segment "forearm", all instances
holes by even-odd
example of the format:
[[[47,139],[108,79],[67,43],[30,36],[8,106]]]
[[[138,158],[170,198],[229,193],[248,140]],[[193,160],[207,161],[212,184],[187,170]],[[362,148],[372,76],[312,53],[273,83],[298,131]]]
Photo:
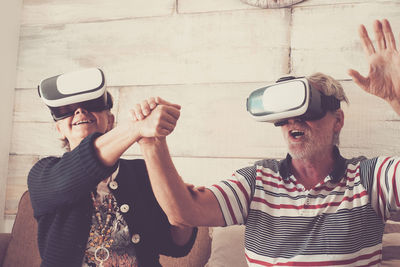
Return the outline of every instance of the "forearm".
[[[141,144],[141,148],[145,159],[150,179],[154,193],[161,207],[167,215],[169,220],[173,225],[182,226],[218,225],[220,226],[224,225],[224,221],[216,199],[212,193],[208,190],[204,192],[192,194],[187,188],[185,184],[177,172],[171,159],[165,139],[160,139],[150,144]]]
[[[28,175],[28,186],[31,196],[32,202],[40,213],[46,212],[62,205],[74,203],[84,196],[98,184],[103,179],[109,176],[115,170],[115,166],[111,167],[107,167],[99,161],[93,147],[94,139],[95,141],[99,134],[93,134],[84,139],[73,151],[65,153],[61,158],[54,157],[50,157],[42,159],[33,166]]]
[[[101,162],[106,166],[113,166],[118,160],[123,153],[132,145],[140,139],[139,132],[135,126],[135,122],[126,122],[114,128],[110,131],[104,134],[95,140],[94,145],[95,150],[98,157]]]
[[[174,167],[165,139],[159,139],[151,144],[142,144],[141,147],[142,151],[147,167],[150,179],[154,193],[160,205],[173,225],[182,225],[187,223],[186,217],[189,217],[186,212],[194,209],[194,203],[184,183]]]

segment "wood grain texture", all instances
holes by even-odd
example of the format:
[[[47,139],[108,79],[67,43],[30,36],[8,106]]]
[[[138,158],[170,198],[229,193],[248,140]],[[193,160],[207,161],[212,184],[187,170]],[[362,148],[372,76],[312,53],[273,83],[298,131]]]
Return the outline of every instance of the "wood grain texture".
[[[291,7],[305,0],[240,0],[243,2],[250,5],[255,6],[260,8],[269,9],[286,8]]]
[[[271,79],[288,72],[289,58],[288,26],[290,13],[286,10],[279,10],[266,15],[263,10],[182,15],[173,17],[147,18],[123,21],[39,26],[23,26],[21,30],[17,76],[17,88],[34,88],[40,79],[79,68],[98,66],[108,75],[108,86],[133,85],[171,84],[260,81]]]
[[[257,7],[251,6],[244,3],[239,0],[221,0],[217,1],[213,0],[204,0],[200,1],[194,0],[178,0],[178,13],[189,13],[210,12],[214,12],[229,11],[238,10],[257,9]]]
[[[243,83],[184,85],[146,86],[137,86],[113,88],[114,92],[119,92],[119,102],[117,114],[119,122],[128,119],[128,111],[132,106],[151,96],[160,96],[168,100],[182,105],[181,117],[174,132],[168,139],[172,154],[179,157],[246,158],[283,157],[286,153],[286,147],[280,129],[268,123],[260,123],[252,120],[246,110],[245,102],[250,92],[267,84],[266,83]],[[351,82],[345,81],[343,85],[350,101],[350,106],[343,105],[345,116],[345,125],[341,134],[341,147],[345,156],[352,157],[362,154],[370,157],[382,154],[387,155],[396,155],[400,149],[396,141],[400,126],[398,117],[385,102],[364,92]],[[57,155],[64,152],[59,146],[58,135],[52,122],[41,122],[15,121],[11,149],[12,153],[22,155]],[[135,145],[124,154],[127,156],[140,155],[140,148]],[[25,96],[29,95],[28,91],[24,90]],[[36,140],[28,143],[27,140]]]
[[[172,14],[175,9],[175,0],[148,0],[144,1],[138,0],[120,0],[116,1],[98,0],[94,1],[90,0],[71,1],[65,0],[25,0],[22,11],[21,25],[42,24],[63,24],[102,21],[129,19],[141,17],[162,16],[167,16]]]
[[[365,74],[369,71],[367,64],[358,35],[358,25],[365,24],[370,33],[371,38],[373,38],[372,29],[372,24],[375,19],[382,18],[390,19],[396,38],[400,29],[400,21],[397,19],[400,14],[400,2],[389,1],[384,3],[371,3],[346,5],[312,6],[293,9],[291,36],[291,51],[292,73],[296,75],[307,75],[314,72],[319,71],[325,72],[333,76],[337,79],[350,79],[346,72],[350,68],[354,68]]]
[[[306,6],[314,7],[317,6],[335,6],[344,4],[353,5],[363,4],[370,3],[395,3],[398,1],[396,0],[336,0],[332,1],[320,0],[306,0],[302,2],[293,7],[298,8]]]
[[[39,160],[39,156],[26,156],[28,155],[21,156],[15,155],[11,155],[9,159],[9,164],[7,184],[6,202],[5,209],[5,214],[10,215],[15,215],[18,207],[19,200],[22,195],[27,189],[27,179],[29,171],[35,163]]]

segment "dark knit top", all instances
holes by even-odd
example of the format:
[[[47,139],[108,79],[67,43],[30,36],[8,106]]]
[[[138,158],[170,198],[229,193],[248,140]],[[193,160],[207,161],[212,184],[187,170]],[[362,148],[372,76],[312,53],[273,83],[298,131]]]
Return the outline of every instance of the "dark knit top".
[[[111,167],[104,166],[98,159],[94,149],[93,142],[100,134],[96,133],[89,136],[82,141],[79,146],[70,152],[66,152],[62,157],[49,157],[42,159],[35,164],[28,175],[28,186],[35,218],[38,222],[38,243],[42,262],[41,266],[74,267],[81,267],[90,229],[93,207],[90,192],[96,189],[97,184],[109,176],[116,170],[118,163]],[[170,232],[170,225],[166,216],[158,204],[151,188],[144,160],[125,160],[119,159],[119,171],[115,180],[118,184],[118,188],[110,191],[114,194],[119,207],[124,204],[130,205],[129,211],[123,215],[129,227],[130,237],[137,234],[141,237],[139,243],[134,244],[139,264],[144,267],[159,266],[159,254],[177,257],[186,255],[190,250],[196,237],[197,229],[195,229],[189,242],[184,246],[178,246],[173,242]]]

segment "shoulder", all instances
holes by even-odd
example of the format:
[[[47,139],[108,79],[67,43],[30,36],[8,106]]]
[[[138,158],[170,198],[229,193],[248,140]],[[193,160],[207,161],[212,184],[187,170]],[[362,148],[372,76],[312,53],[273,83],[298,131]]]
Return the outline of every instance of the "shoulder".
[[[260,166],[264,168],[267,168],[275,172],[279,172],[278,171],[280,167],[280,166],[284,160],[270,159],[265,159],[257,161],[254,163],[254,167]]]
[[[52,167],[59,162],[61,158],[60,157],[56,157],[53,156],[49,157],[48,157],[40,159],[38,162],[36,162],[29,172],[28,177],[29,180],[29,177],[34,176],[39,173],[48,168],[50,168]]]

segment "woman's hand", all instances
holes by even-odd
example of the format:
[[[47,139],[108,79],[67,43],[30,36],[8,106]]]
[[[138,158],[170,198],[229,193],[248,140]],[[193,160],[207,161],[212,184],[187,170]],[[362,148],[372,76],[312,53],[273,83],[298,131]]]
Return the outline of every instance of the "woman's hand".
[[[377,51],[375,48],[364,25],[361,25],[359,29],[359,33],[366,56],[369,62],[369,73],[367,77],[362,76],[357,70],[349,70],[349,75],[353,78],[354,82],[367,92],[382,98],[392,105],[395,111],[400,115],[400,55],[396,48],[396,42],[389,22],[385,19],[381,21],[377,20],[374,23],[374,29],[377,45]]]
[[[136,124],[138,128],[141,138],[138,142],[141,143],[153,141],[154,140],[150,138],[163,138],[170,134],[173,131],[180,116],[180,105],[174,104],[167,101],[159,97],[152,97],[148,99],[143,101],[141,103],[136,105],[130,112],[132,119],[137,122]]]

